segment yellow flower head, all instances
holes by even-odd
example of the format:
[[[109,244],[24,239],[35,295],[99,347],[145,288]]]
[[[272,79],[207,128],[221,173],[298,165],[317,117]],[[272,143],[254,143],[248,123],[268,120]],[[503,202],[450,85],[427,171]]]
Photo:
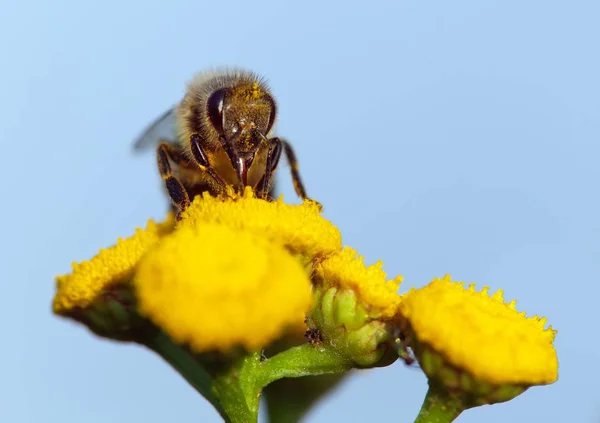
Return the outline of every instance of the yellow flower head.
[[[193,225],[188,221],[165,239],[142,260],[134,278],[139,312],[151,320],[177,342],[188,344],[196,352],[215,350],[225,351],[241,345],[249,350],[257,350],[265,346],[282,334],[288,325],[293,325],[302,320],[311,303],[311,285],[308,276],[300,263],[281,246],[255,233],[209,221],[200,221],[203,199],[196,203]],[[244,221],[244,209],[235,209],[230,204],[208,200],[208,206],[216,215],[229,213],[232,220]]]
[[[397,359],[397,355],[390,347],[390,329],[398,309],[401,297],[397,292],[402,278],[398,277],[390,281],[386,281],[386,275],[382,268],[382,261],[368,267],[363,263],[364,258],[351,248],[346,247],[342,250],[334,253],[315,263],[313,275],[314,291],[314,304],[306,320],[311,331],[317,330],[319,341],[334,347],[337,353],[360,366],[368,367],[389,365]]]
[[[462,282],[451,282],[450,275],[442,279],[436,278],[428,285],[420,289],[413,289],[403,296],[400,306],[401,316],[409,323],[411,332],[419,344],[427,346],[440,354],[447,363],[483,381],[493,384],[520,384],[528,386],[552,383],[558,378],[558,362],[553,343],[555,332],[551,328],[545,329],[546,319],[537,316],[529,318],[515,309],[516,302],[505,303],[502,291],[489,296],[487,287],[478,293],[472,283],[467,289]]]
[[[285,204],[282,199],[271,202],[256,198],[251,189],[247,188],[242,196],[234,196],[230,198],[213,197],[207,194],[197,197],[183,214],[180,226],[195,225],[201,222],[212,222],[226,225],[236,230],[245,230],[284,246],[294,253],[302,254],[311,258],[336,251],[341,248],[341,235],[338,229],[330,222],[321,216],[319,206],[315,203],[307,200],[303,204],[297,205]]]
[[[346,288],[355,292],[359,303],[365,307],[371,317],[387,319],[392,318],[397,312],[401,298],[397,291],[402,280],[402,275],[388,281],[385,273],[382,268],[383,263],[379,260],[376,264],[366,267],[363,261],[364,257],[359,255],[355,250],[347,246],[343,250],[330,256],[316,266],[315,271],[318,280],[322,279],[325,283],[342,288]]]
[[[133,236],[118,240],[114,246],[102,250],[95,256],[91,260],[72,264],[72,273],[56,277],[57,290],[53,302],[53,311],[58,314],[65,315],[74,310],[87,307],[104,291],[113,286],[128,282],[131,277],[136,266],[143,255],[150,249],[157,244],[160,239],[172,230],[175,222],[173,215],[169,215],[166,221],[158,224],[150,220],[145,229],[138,228]]]

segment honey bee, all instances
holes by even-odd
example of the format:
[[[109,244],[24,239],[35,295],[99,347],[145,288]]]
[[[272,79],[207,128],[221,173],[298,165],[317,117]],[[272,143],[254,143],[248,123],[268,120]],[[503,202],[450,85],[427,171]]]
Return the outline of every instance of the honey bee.
[[[303,199],[308,198],[298,170],[298,163],[292,147],[286,140],[272,135],[277,113],[277,105],[263,78],[242,69],[199,73],[191,81],[181,102],[156,119],[136,140],[134,146],[136,150],[155,147],[159,172],[171,201],[178,215],[188,206],[194,197],[207,191],[213,195],[223,194],[230,187],[241,193],[246,186],[250,186],[258,198],[272,199],[273,178],[283,151],[288,161],[296,194]]]

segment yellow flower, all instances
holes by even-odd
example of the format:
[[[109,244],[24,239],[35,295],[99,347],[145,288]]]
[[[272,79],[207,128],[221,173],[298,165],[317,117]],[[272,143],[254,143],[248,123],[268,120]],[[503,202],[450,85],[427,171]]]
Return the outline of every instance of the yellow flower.
[[[315,302],[307,320],[311,331],[318,330],[317,339],[330,345],[341,355],[351,360],[358,365],[367,367],[387,365],[396,360],[397,356],[390,347],[391,320],[397,313],[401,296],[397,293],[402,277],[387,281],[385,272],[381,269],[382,261],[368,267],[363,263],[364,258],[351,248],[347,247],[342,250],[330,255],[315,265],[313,278],[315,289]]]
[[[179,226],[195,225],[199,222],[212,222],[227,225],[237,230],[245,230],[284,246],[294,253],[302,254],[311,258],[328,254],[337,251],[341,248],[341,235],[339,231],[332,223],[321,216],[319,206],[315,203],[308,200],[299,205],[285,204],[281,198],[271,202],[256,198],[251,189],[247,188],[242,196],[237,196],[232,194],[233,198],[213,197],[207,194],[197,197],[186,211],[182,212],[182,219]]]
[[[142,260],[134,279],[140,313],[147,317],[179,343],[189,344],[194,351],[199,352],[210,350],[228,350],[241,345],[249,350],[257,350],[265,346],[282,334],[288,325],[294,325],[303,319],[311,301],[311,286],[308,276],[299,262],[282,247],[254,233],[211,222],[196,221],[193,225],[188,224],[182,225]],[[212,203],[217,213],[222,208],[230,210],[231,204],[222,203]],[[232,214],[242,221],[243,216]],[[244,214],[239,208],[237,213]]]
[[[109,288],[129,281],[138,262],[147,251],[157,244],[159,240],[172,230],[175,222],[174,216],[170,214],[166,221],[158,224],[150,220],[145,229],[138,228],[133,236],[123,239],[119,238],[114,246],[106,249],[101,249],[99,253],[89,261],[72,264],[72,273],[56,277],[57,290],[53,302],[53,311],[58,314],[65,315],[73,311],[87,307],[103,292]]]
[[[306,261],[325,256],[340,248],[342,236],[334,225],[320,216],[319,206],[309,201],[299,205],[287,205],[280,201],[267,201],[255,198],[251,190],[241,196],[215,197],[205,196],[197,198],[182,215],[182,221],[175,223],[172,217],[164,224],[158,225],[151,220],[145,230],[139,229],[132,237],[118,240],[116,246],[103,250],[89,261],[73,265],[73,273],[57,277],[57,292],[53,304],[55,312],[75,318],[102,335],[122,339],[134,339],[141,322],[135,319],[137,313],[150,320],[178,342],[187,343],[196,351],[226,350],[241,346],[251,350],[262,348],[278,337],[295,333],[304,321],[312,300],[310,274]],[[113,287],[121,287],[116,299]],[[85,309],[85,316],[75,312]]]
[[[442,279],[436,278],[428,285],[420,289],[414,289],[404,295],[400,307],[400,314],[409,324],[410,332],[417,342],[417,350],[431,349],[438,354],[445,363],[472,376],[477,380],[496,385],[509,384],[528,386],[552,383],[558,378],[558,362],[553,342],[556,333],[551,327],[545,329],[546,319],[537,316],[529,318],[515,309],[516,302],[505,303],[502,291],[489,296],[487,287],[478,293],[472,283],[467,289],[462,282],[451,282],[450,275]],[[427,373],[427,365],[421,365]]]
[[[354,291],[357,297],[357,301],[366,308],[370,317],[375,318],[389,319],[396,315],[401,298],[397,291],[402,280],[402,276],[398,276],[392,280],[386,281],[386,274],[382,268],[383,263],[379,260],[376,264],[366,267],[363,261],[364,257],[359,255],[355,250],[346,246],[342,251],[330,256],[315,267],[316,279],[323,280],[327,284]]]

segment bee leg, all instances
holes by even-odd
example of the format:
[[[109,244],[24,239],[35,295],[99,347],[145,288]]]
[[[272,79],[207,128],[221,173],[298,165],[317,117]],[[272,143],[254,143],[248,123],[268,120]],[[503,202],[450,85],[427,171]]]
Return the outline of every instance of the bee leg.
[[[282,146],[288,162],[290,166],[291,175],[294,187],[295,190],[298,196],[304,200],[308,198],[302,181],[299,172],[299,167],[297,159],[293,149],[291,145],[286,141],[282,139],[278,139]]]
[[[243,159],[239,157],[234,147],[236,141],[239,137],[242,131],[238,131],[231,139],[226,139],[222,134],[219,138],[221,145],[229,159],[237,175],[238,183],[237,189],[240,193],[244,191],[245,185],[244,181],[246,180],[247,176],[248,167]]]
[[[262,179],[257,187],[257,191],[262,199],[271,198],[270,187],[271,189],[271,179],[280,159],[282,150],[282,144],[280,138],[275,138],[269,142],[269,147],[266,164],[266,169]]]
[[[190,140],[192,154],[197,164],[203,172],[205,172],[212,177],[215,182],[225,191],[227,184],[210,164],[204,149],[201,144],[199,135],[195,134],[192,134]]]
[[[189,206],[190,202],[188,194],[181,182],[173,175],[169,161],[170,159],[177,163],[182,162],[182,157],[178,150],[171,144],[164,142],[157,147],[157,159],[159,171],[172,202],[178,209],[177,215],[178,219],[182,211]]]
[[[316,201],[308,197],[303,183],[299,171],[299,167],[297,159],[295,154],[293,148],[290,143],[282,139],[276,137],[271,139],[271,141],[277,142],[281,143],[288,162],[290,166],[291,175],[294,188],[298,196],[303,200],[308,200],[312,201],[318,205],[320,209],[322,209],[322,205]]]

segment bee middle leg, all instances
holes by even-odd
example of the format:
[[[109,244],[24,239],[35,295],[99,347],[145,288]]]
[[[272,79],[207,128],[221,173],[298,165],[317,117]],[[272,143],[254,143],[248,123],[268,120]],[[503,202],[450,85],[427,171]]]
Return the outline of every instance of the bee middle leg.
[[[294,188],[298,196],[303,200],[308,199],[305,188],[300,175],[298,161],[294,151],[290,143],[282,139],[278,139],[282,144],[285,155],[290,167],[290,170]]]
[[[272,141],[281,143],[283,151],[289,164],[290,168],[291,175],[294,188],[298,196],[303,200],[309,200],[314,202],[322,208],[321,204],[307,196],[306,190],[303,183],[299,172],[299,168],[298,161],[293,148],[290,143],[283,139],[275,137],[270,140]]]
[[[181,182],[173,175],[169,159],[178,164],[182,163],[184,159],[177,147],[166,142],[162,142],[157,149],[157,159],[159,172],[165,184],[165,186],[173,204],[178,210],[177,216],[179,220],[180,213],[188,207],[190,203],[189,195]]]

